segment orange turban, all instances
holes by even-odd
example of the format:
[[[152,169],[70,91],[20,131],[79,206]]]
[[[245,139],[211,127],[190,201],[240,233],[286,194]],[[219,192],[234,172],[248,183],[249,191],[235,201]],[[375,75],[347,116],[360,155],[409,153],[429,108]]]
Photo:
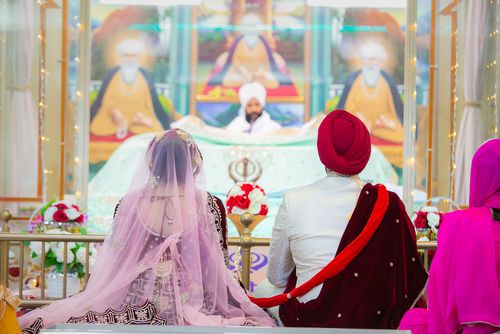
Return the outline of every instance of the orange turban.
[[[370,133],[362,121],[350,113],[344,110],[336,110],[327,115],[322,122],[318,130],[317,149],[321,162],[329,169],[343,175],[357,175],[365,168],[369,160],[371,152],[371,144]]]

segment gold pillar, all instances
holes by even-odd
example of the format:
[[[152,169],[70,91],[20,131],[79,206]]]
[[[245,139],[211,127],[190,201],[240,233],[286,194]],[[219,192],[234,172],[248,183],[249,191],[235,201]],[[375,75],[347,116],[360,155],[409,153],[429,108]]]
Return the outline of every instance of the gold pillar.
[[[249,228],[253,221],[253,215],[249,214],[250,213],[246,213],[241,216],[241,221],[245,227],[243,231],[240,236],[240,242],[242,253],[242,282],[245,288],[245,289],[249,290],[250,280],[251,255],[252,238],[250,229]]]
[[[260,215],[254,215],[246,212],[242,214],[228,214],[228,218],[233,222],[240,236],[239,245],[241,247],[242,259],[241,258],[242,266],[241,278],[244,286],[248,291],[250,284],[250,273],[252,261],[251,258],[251,247],[259,245],[259,241],[252,237],[251,234],[253,230],[266,216]]]
[[[0,214],[0,233],[10,233],[9,222],[12,218],[13,217],[11,212],[8,210],[3,210]]]
[[[9,241],[0,241],[0,285],[8,286],[9,272]],[[0,233],[9,233],[9,221],[12,217],[12,213],[8,210],[3,210],[0,215]]]

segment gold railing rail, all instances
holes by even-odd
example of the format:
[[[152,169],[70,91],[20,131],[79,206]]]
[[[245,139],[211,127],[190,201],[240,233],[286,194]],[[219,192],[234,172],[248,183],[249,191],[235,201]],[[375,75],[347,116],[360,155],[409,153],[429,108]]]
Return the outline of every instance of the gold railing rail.
[[[46,285],[45,278],[45,268],[46,246],[46,242],[61,242],[64,244],[63,255],[63,289],[62,294],[63,298],[67,297],[67,268],[68,242],[76,242],[86,244],[85,251],[84,281],[85,285],[89,276],[89,267],[90,249],[89,245],[93,243],[101,243],[106,239],[104,235],[50,234],[33,234],[11,233],[0,233],[0,285],[9,286],[9,249],[13,246],[19,247],[19,282],[18,293],[23,306],[36,307],[50,303],[55,300],[45,298],[45,289]],[[25,242],[41,242],[40,267],[40,300],[24,299],[23,293],[25,282],[25,275],[24,271],[26,263],[26,259]]]
[[[53,302],[54,299],[45,299],[45,264],[45,248],[47,242],[64,242],[64,264],[68,255],[68,242],[76,242],[86,244],[84,279],[85,285],[89,276],[89,245],[95,243],[102,243],[106,236],[102,235],[55,234],[31,234],[9,233],[0,233],[0,284],[7,286],[9,285],[9,251],[12,246],[19,247],[19,265],[20,269],[19,278],[19,295],[22,301],[21,305],[24,307],[38,307]],[[40,286],[41,294],[39,300],[24,299],[23,293],[25,281],[25,275],[24,270],[26,263],[25,249],[26,247],[25,242],[42,242]],[[243,240],[238,237],[229,237],[227,243],[231,246],[241,247],[242,251],[250,253],[253,247],[266,247],[270,245],[271,238],[251,238],[248,240]],[[424,264],[427,270],[429,265],[429,259],[428,252],[437,248],[436,242],[417,242],[419,250],[423,252]],[[248,257],[242,257],[242,264],[241,268],[242,280],[247,287],[250,278],[251,264],[251,259]],[[63,298],[67,297],[67,272],[66,263],[63,266]]]

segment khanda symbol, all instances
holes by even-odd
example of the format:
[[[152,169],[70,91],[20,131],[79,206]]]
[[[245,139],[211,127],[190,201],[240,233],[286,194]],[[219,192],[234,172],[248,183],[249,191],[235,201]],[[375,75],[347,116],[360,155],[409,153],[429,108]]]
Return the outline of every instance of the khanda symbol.
[[[228,169],[229,175],[235,183],[244,182],[248,182],[255,183],[261,178],[263,170],[261,165],[258,161],[254,161],[249,159],[247,157],[231,162]]]

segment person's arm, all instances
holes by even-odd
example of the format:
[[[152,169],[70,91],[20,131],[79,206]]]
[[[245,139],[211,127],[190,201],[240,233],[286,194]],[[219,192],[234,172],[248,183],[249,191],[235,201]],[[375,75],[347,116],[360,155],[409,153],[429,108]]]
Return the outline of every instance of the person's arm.
[[[287,283],[289,276],[295,267],[290,248],[287,228],[288,222],[287,216],[288,214],[288,203],[286,195],[280,207],[278,212],[273,230],[269,253],[269,262],[267,274],[267,277],[270,283],[278,287],[284,287]]]
[[[96,98],[92,104],[90,112],[90,122],[93,122],[92,121],[99,111],[101,107],[103,100],[105,92],[106,91],[113,76],[118,72],[119,68],[120,67],[115,67],[106,73],[105,77],[103,78],[101,87]]]

